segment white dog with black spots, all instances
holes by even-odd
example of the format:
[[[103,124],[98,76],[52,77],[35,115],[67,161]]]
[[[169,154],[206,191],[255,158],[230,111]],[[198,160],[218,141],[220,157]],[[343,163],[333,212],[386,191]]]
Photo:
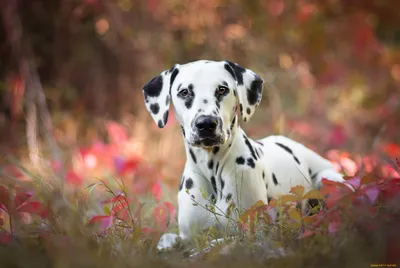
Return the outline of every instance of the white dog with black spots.
[[[263,89],[263,80],[254,72],[230,61],[218,61],[200,60],[180,65],[176,65],[156,76],[143,87],[143,93],[146,106],[157,125],[162,128],[167,124],[169,105],[172,101],[177,121],[182,129],[187,159],[180,183],[178,197],[178,215],[179,235],[169,233],[162,236],[158,245],[158,249],[172,248],[179,238],[183,240],[191,240],[201,231],[211,227],[224,230],[230,234],[235,234],[237,229],[228,222],[237,220],[238,214],[231,211],[235,208],[247,209],[260,200],[267,204],[269,200],[283,194],[288,194],[293,186],[302,185],[306,191],[320,187],[322,178],[340,182],[344,182],[342,175],[337,173],[330,162],[303,145],[284,136],[270,136],[260,140],[251,140],[239,126],[239,114],[245,123],[249,121],[261,100]]]

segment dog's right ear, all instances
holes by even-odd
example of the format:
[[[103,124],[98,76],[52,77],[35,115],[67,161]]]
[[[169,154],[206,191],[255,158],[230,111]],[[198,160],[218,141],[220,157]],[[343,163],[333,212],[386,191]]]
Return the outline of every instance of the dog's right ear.
[[[163,128],[166,124],[168,119],[169,108],[171,99],[171,89],[175,79],[179,72],[179,65],[175,64],[172,68],[164,71],[144,85],[142,92],[143,92],[146,107],[149,112],[159,128]]]

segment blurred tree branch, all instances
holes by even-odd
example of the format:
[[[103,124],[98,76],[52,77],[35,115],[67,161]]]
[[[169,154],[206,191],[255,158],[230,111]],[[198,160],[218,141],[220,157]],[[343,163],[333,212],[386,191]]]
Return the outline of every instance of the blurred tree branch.
[[[39,127],[37,114],[43,124],[44,133],[49,144],[54,158],[59,163],[61,163],[61,156],[60,151],[52,135],[53,128],[50,114],[47,107],[45,95],[36,68],[32,62],[33,57],[32,50],[29,40],[23,40],[23,28],[19,17],[17,1],[13,1],[1,0],[1,10],[5,28],[7,39],[12,49],[13,58],[17,61],[18,70],[25,84],[26,118],[26,134],[30,160],[31,160],[34,167],[39,171],[41,167],[40,154],[40,146],[38,141]]]

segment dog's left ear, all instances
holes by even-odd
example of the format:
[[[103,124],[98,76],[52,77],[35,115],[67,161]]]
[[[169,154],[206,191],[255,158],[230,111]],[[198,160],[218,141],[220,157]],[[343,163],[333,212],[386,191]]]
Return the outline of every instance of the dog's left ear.
[[[237,94],[240,106],[240,110],[241,116],[245,122],[248,122],[251,118],[255,110],[261,102],[263,87],[263,80],[255,73],[251,70],[244,68],[237,64],[229,61],[224,61],[224,68],[233,76],[236,81],[237,89]]]
[[[155,122],[159,128],[163,128],[166,124],[168,119],[170,103],[171,99],[171,89],[175,79],[179,72],[179,65],[175,64],[172,68],[164,71],[155,77],[145,84],[142,90],[146,107]]]

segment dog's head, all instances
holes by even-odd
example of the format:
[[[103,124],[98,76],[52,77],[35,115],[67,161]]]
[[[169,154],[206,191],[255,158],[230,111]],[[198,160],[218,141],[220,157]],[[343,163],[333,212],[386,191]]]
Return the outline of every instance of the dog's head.
[[[181,126],[186,141],[193,146],[210,147],[224,144],[231,136],[233,128],[237,126],[237,109],[239,109],[241,116],[245,122],[249,121],[255,110],[261,101],[263,80],[252,71],[229,61],[211,61],[201,60],[180,65],[177,64],[150,80],[143,88],[144,99],[147,108],[157,125],[162,128],[166,125],[168,118],[168,110],[172,99],[177,120]]]

